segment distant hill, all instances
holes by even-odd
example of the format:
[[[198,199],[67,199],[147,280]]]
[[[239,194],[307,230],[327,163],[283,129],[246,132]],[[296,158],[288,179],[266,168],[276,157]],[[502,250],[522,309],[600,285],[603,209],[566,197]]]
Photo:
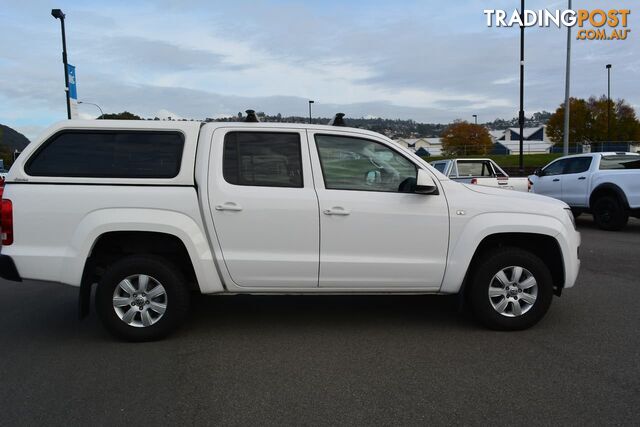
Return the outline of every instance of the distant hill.
[[[0,124],[0,157],[3,161],[5,167],[7,170],[13,161],[14,150],[22,151],[30,142],[24,135],[5,125]]]
[[[30,141],[22,134],[15,130],[5,125],[0,124],[0,144],[9,148],[12,152],[16,149],[20,151],[24,149],[28,145]]]

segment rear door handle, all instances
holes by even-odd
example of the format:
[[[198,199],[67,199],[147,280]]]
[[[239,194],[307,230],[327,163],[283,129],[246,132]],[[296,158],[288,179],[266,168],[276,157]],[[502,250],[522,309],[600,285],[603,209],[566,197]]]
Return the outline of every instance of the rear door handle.
[[[560,179],[558,178],[556,178],[551,181],[556,182],[560,181]]]
[[[330,209],[326,209],[322,212],[326,215],[336,215],[343,216],[350,215],[351,211],[342,207],[337,206]]]
[[[583,176],[581,177],[579,177],[578,180],[584,180],[587,178]]]
[[[220,211],[233,211],[237,212],[238,211],[242,211],[242,207],[233,202],[225,202],[224,204],[218,205],[215,206],[215,210]]]

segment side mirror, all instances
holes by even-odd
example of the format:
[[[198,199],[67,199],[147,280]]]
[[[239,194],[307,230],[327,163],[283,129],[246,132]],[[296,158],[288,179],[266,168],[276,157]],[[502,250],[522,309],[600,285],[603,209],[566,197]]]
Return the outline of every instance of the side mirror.
[[[417,176],[417,180],[415,189],[415,193],[419,194],[434,195],[439,194],[438,188],[429,173],[422,169],[418,169]]]
[[[543,173],[541,168],[538,168],[534,170],[533,174],[539,177],[543,176]]]

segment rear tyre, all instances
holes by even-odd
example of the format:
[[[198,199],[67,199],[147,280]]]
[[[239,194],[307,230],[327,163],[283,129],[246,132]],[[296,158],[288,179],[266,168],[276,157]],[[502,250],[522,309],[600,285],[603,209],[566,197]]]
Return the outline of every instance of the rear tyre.
[[[594,219],[599,228],[608,231],[618,231],[625,227],[628,221],[628,213],[618,198],[611,196],[605,196],[597,199],[592,207]]]
[[[152,341],[166,337],[182,323],[188,314],[190,302],[190,292],[179,269],[162,257],[147,255],[132,255],[118,261],[108,267],[98,285],[95,298],[96,310],[103,325],[110,333],[118,338],[129,341]]]
[[[506,247],[499,249],[492,254],[480,261],[472,276],[472,281],[468,296],[471,309],[476,319],[486,327],[497,330],[523,330],[535,325],[546,313],[553,297],[553,283],[551,273],[542,260],[530,252],[515,247]]]

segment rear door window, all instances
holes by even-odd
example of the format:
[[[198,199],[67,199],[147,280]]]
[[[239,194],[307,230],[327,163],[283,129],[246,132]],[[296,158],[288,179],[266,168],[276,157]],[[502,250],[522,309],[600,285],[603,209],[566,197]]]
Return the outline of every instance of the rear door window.
[[[624,169],[640,169],[640,156],[628,155],[618,155],[614,156],[603,156],[599,166],[601,170]]]
[[[228,183],[238,185],[276,187],[303,187],[302,164],[300,137],[299,133],[255,132],[242,132],[230,132],[225,135],[223,159],[223,172],[224,178]]]
[[[25,172],[32,176],[102,178],[172,178],[177,176],[180,170],[184,143],[184,135],[178,132],[138,131],[64,131],[55,135],[41,146],[25,165]]]

